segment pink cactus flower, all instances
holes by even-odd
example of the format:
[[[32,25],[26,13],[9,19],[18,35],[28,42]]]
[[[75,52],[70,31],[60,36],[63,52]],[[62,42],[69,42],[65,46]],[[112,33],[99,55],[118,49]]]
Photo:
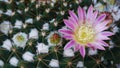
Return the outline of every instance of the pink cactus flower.
[[[88,10],[86,14],[85,10],[80,7],[79,6],[77,11],[78,15],[76,15],[73,11],[69,11],[69,13],[70,17],[67,19],[65,19],[63,20],[67,28],[63,28],[58,31],[61,33],[62,33],[64,38],[70,40],[66,45],[65,44],[64,50],[67,49],[72,48],[70,47],[74,47],[74,51],[79,51],[83,58],[84,58],[86,53],[85,48],[88,47],[89,47],[93,49],[105,50],[104,46],[107,47],[105,46],[109,46],[105,41],[105,40],[109,40],[111,39],[107,36],[109,36],[113,35],[113,33],[109,31],[105,31],[108,29],[108,26],[106,26],[109,22],[105,20],[106,16],[106,14],[100,14],[102,15],[98,16],[98,11],[93,11],[94,9],[92,5],[91,5]]]

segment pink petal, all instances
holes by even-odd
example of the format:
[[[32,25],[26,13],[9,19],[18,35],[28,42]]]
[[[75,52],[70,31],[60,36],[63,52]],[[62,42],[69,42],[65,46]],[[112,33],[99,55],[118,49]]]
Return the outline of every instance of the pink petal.
[[[85,47],[84,46],[80,46],[80,48],[79,49],[81,50],[79,50],[81,55],[82,55],[83,59],[85,56]]]
[[[67,19],[70,19],[68,20],[72,22],[71,23],[75,24],[73,25],[78,25],[78,20],[77,22],[74,18],[70,17]]]
[[[101,23],[102,26],[106,26],[109,22],[109,20],[106,20]]]
[[[105,20],[106,16],[106,14],[101,14],[96,20],[94,24],[95,25],[96,25],[104,20]]]
[[[74,44],[75,46],[75,42],[72,40],[66,44],[64,48],[64,50],[71,48]]]
[[[78,17],[76,15],[73,11],[69,11],[70,16],[76,20],[77,21],[78,21]]]
[[[99,40],[110,40],[110,38],[108,38],[108,37],[101,34],[96,35],[96,38],[94,39]]]
[[[74,25],[69,22],[69,20],[64,20],[66,19],[63,20],[66,26],[71,29],[74,29]]]
[[[101,27],[97,29],[96,30],[97,34],[98,33],[108,29],[110,27]]]
[[[107,25],[109,21],[105,21],[107,20],[103,21],[103,22],[96,25],[95,28],[96,29],[101,28],[99,29],[107,27],[106,25]]]
[[[106,47],[110,46],[105,42],[101,40],[97,41],[102,45]]]
[[[96,49],[93,44],[89,43],[86,45],[94,50]]]
[[[78,24],[81,25],[81,24],[86,22],[84,22],[85,20],[86,14],[85,10],[80,7],[78,7],[78,18],[79,16]]]
[[[98,43],[96,42],[97,43],[93,43],[94,47],[100,50],[105,50],[105,48]]]
[[[88,10],[87,14],[87,18],[88,20],[92,20],[93,16],[92,18],[93,14],[93,9],[94,9],[92,5],[91,5]]]
[[[106,36],[110,36],[114,35],[114,33],[107,31],[103,31],[105,32],[101,32],[101,34]]]
[[[92,22],[93,21],[94,22],[97,17],[98,13],[98,11],[95,11],[93,14]]]
[[[77,11],[78,13],[79,20],[83,20],[82,21],[84,20],[84,16],[83,9],[79,6]]]
[[[74,52],[78,51],[81,45],[80,44],[76,44],[74,47]]]
[[[69,40],[73,39],[74,38],[70,35],[63,35],[63,38],[65,38]]]
[[[101,32],[109,28],[110,27],[106,26],[106,23],[108,22],[102,22],[104,23],[100,23],[95,26],[95,29],[97,33]]]
[[[83,8],[83,20],[85,20],[86,14],[86,12]]]
[[[59,32],[66,35],[72,35],[74,33],[70,30],[66,29],[59,29]]]

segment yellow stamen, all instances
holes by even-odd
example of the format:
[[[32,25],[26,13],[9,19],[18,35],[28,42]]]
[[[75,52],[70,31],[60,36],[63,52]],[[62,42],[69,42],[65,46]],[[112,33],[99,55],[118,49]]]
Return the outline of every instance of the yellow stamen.
[[[86,44],[93,41],[94,39],[95,32],[92,27],[92,26],[87,24],[83,24],[83,25],[77,28],[74,33],[74,38],[77,42],[77,43],[85,45]]]
[[[24,37],[20,35],[16,37],[17,40],[21,42],[22,41],[24,41]]]

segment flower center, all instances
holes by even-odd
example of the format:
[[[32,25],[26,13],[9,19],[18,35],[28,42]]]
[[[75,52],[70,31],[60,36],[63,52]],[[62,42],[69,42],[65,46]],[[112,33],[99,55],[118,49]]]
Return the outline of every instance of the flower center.
[[[83,24],[83,25],[76,29],[75,33],[74,34],[74,39],[80,44],[86,44],[93,41],[94,39],[95,32],[92,27],[92,26],[87,24]]]
[[[24,37],[21,35],[19,35],[15,38],[20,42],[24,41]]]

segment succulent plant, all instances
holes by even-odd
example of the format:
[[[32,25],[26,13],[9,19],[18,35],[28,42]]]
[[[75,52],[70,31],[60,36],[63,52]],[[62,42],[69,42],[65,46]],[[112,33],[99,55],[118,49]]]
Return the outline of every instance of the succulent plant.
[[[119,31],[120,25],[120,5],[118,4],[119,0],[112,0],[108,1],[104,0],[97,0],[99,1],[93,0],[1,0],[0,3],[0,68],[119,68],[120,66],[120,29]],[[77,14],[77,9],[80,5],[84,10],[88,11],[89,6],[90,6],[93,5],[95,11],[98,11],[98,16],[102,14],[106,14],[106,16],[105,20],[109,20],[110,23],[107,25],[108,29],[107,30],[112,32],[115,34],[111,36],[110,35],[110,40],[109,40],[104,41],[110,46],[106,47],[104,51],[95,49],[89,48],[86,47],[86,54],[84,58],[80,55],[79,51],[74,52],[74,48],[66,49],[64,49],[65,45],[69,42],[69,40],[63,37],[62,33],[58,32],[62,27],[62,29],[66,28],[63,19],[65,19],[69,18],[69,10],[74,10],[75,14]]]

